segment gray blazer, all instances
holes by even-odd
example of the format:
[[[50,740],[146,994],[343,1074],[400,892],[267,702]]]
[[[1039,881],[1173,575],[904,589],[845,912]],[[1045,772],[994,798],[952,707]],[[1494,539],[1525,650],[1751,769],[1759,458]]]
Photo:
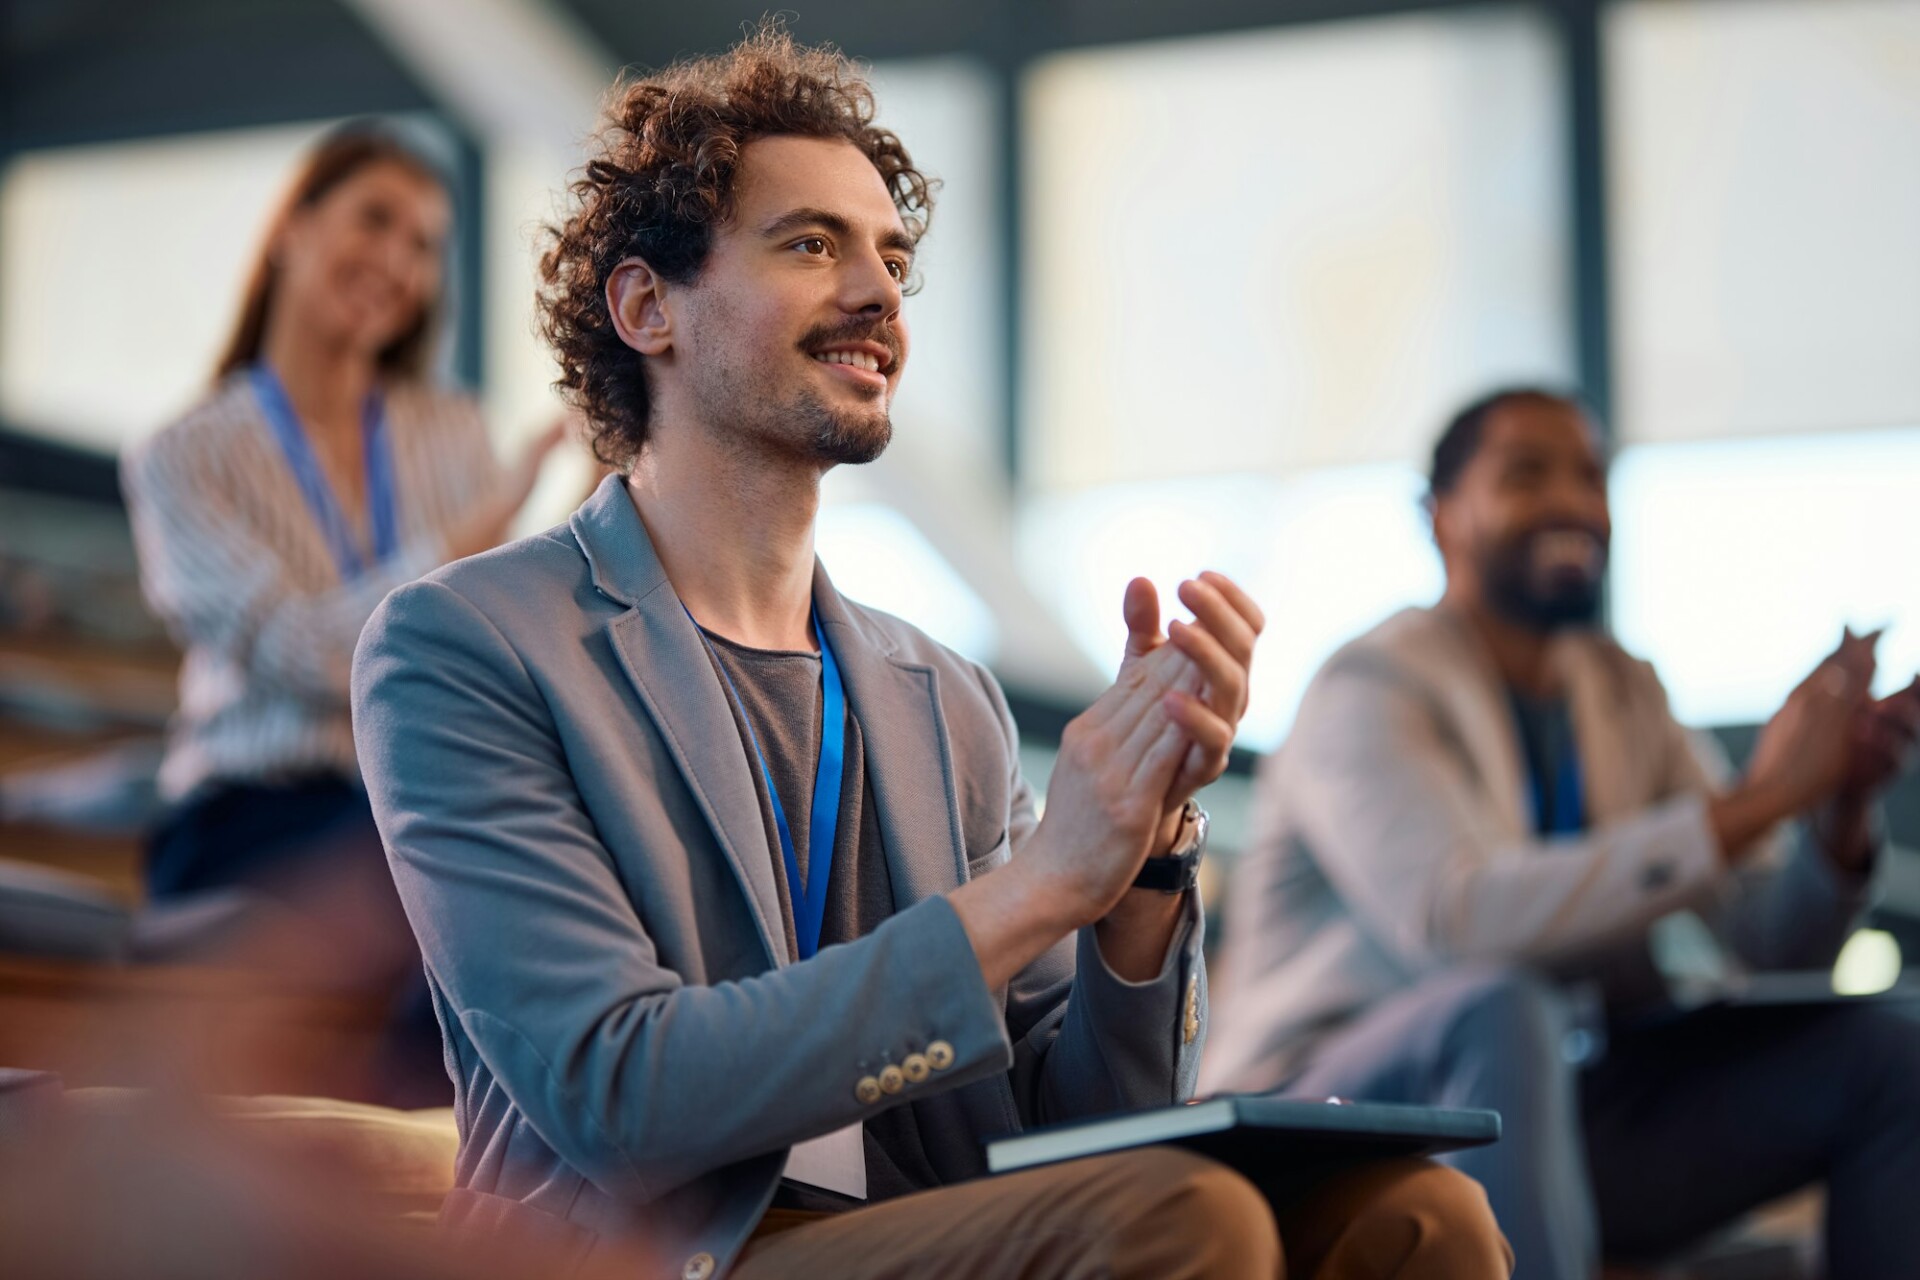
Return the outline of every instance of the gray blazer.
[[[1104,966],[1089,930],[1059,944],[1003,990],[988,990],[946,893],[1018,854],[1037,821],[1007,705],[993,677],[896,618],[845,601],[817,567],[814,594],[863,732],[897,913],[871,935],[795,964],[786,953],[775,875],[750,766],[719,682],[618,477],[609,478],[565,526],[450,566],[393,592],[365,629],[353,671],[354,722],[364,773],[403,902],[419,938],[443,1031],[462,1141],[448,1223],[542,1237],[575,1258],[606,1247],[647,1253],[650,1274],[702,1277],[726,1270],[771,1202],[789,1146],[910,1102],[933,1168],[949,1182],[985,1173],[982,1140],[1031,1125],[1189,1098],[1203,1041],[1185,1030],[1187,1002],[1205,1008],[1200,908],[1192,900],[1163,972],[1151,983],[1126,984]],[[874,1105],[856,1098],[857,1083],[916,1052],[948,1065]]]
[[[1491,659],[1466,627],[1443,609],[1408,609],[1338,651],[1309,684],[1289,739],[1259,772],[1250,844],[1227,907],[1220,1023],[1202,1080],[1206,1089],[1274,1087],[1306,1061],[1319,1037],[1426,975],[1463,963],[1514,963],[1597,984],[1615,1005],[1632,1005],[1662,990],[1655,952],[1671,967],[1680,943],[1722,949],[1722,957],[1758,968],[1812,968],[1830,965],[1870,896],[1867,879],[1839,873],[1812,847],[1775,836],[1735,874],[1726,871],[1707,814],[1708,798],[1729,773],[1723,756],[1675,720],[1653,669],[1598,633],[1567,633],[1550,653],[1567,690],[1591,827],[1579,836],[1543,840],[1534,834],[1525,764],[1507,694]]]

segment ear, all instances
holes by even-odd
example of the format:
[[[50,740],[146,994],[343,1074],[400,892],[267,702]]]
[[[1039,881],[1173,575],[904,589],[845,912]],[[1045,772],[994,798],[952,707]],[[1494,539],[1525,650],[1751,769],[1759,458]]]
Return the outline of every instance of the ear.
[[[672,349],[671,309],[666,298],[666,283],[649,265],[639,258],[627,258],[610,273],[605,289],[605,298],[615,331],[624,344],[644,355],[663,355]]]

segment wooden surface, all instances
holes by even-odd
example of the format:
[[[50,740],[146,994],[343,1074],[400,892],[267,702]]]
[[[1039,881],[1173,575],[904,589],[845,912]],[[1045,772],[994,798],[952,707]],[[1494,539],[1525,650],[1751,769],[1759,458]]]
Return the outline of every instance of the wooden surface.
[[[92,965],[0,957],[0,1065],[58,1072],[67,1088],[101,1085],[182,1085],[222,1094],[288,1094],[352,1098],[367,1097],[384,1019],[381,1008],[337,997],[279,989],[252,973],[197,967]]]

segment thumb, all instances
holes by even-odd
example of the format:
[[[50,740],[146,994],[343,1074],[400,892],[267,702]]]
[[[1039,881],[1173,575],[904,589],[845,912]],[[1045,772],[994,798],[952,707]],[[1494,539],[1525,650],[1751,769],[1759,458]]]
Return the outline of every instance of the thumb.
[[[1157,590],[1151,580],[1137,576],[1128,583],[1123,599],[1123,614],[1128,630],[1125,657],[1131,659],[1144,656],[1164,641],[1160,628],[1160,612]]]

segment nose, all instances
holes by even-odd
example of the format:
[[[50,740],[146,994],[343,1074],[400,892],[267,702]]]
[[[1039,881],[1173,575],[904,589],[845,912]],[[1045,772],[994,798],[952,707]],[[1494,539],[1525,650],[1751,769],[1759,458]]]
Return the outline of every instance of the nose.
[[[875,251],[857,255],[849,262],[844,272],[841,305],[846,311],[878,318],[890,318],[900,311],[903,299],[902,283],[894,277],[885,258]]]

